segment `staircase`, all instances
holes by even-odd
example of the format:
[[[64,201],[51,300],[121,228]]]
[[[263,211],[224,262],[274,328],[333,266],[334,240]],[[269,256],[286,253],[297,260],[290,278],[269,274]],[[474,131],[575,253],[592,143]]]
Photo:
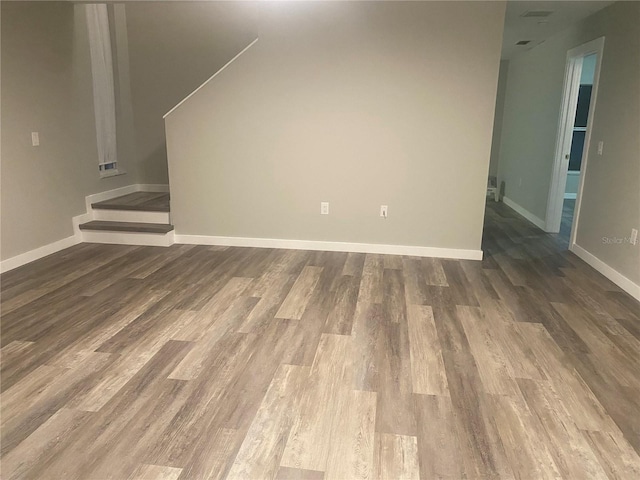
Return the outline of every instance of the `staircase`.
[[[149,192],[137,192],[91,204],[91,220],[79,225],[83,242],[137,245],[168,246],[173,244],[173,232],[174,228],[170,221],[170,200],[169,193]]]

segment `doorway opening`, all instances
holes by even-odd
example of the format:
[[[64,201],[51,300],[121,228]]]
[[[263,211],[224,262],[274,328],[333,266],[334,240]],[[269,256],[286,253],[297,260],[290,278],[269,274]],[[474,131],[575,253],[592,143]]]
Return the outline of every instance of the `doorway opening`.
[[[581,166],[584,149],[586,133],[589,115],[589,108],[591,101],[597,54],[590,54],[583,58],[577,102],[576,112],[574,120],[567,175],[559,234],[568,241],[571,233],[581,171]]]
[[[592,119],[596,101],[600,67],[604,45],[604,37],[602,37],[568,51],[558,135],[556,145],[554,165],[549,194],[545,230],[551,233],[558,233],[559,238],[565,241],[569,249],[573,246],[580,213],[580,204],[590,149]]]

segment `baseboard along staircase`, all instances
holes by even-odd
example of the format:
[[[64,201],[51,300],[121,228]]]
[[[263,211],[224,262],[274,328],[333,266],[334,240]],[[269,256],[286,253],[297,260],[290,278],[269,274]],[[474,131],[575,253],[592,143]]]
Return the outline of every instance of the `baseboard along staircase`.
[[[83,241],[93,243],[101,243],[168,246],[173,243],[173,226],[170,219],[170,198],[169,193],[159,192],[145,192],[141,191],[91,204],[91,220],[79,225]]]

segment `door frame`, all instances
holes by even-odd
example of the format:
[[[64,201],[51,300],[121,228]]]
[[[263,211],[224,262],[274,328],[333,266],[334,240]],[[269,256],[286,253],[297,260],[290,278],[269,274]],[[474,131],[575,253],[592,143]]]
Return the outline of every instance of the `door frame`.
[[[582,69],[583,57],[593,54],[597,55],[585,136],[585,140],[581,163],[580,175],[570,239],[569,243],[570,249],[574,244],[579,218],[582,195],[590,148],[593,120],[596,104],[601,65],[604,49],[605,36],[596,39],[569,50],[567,56],[562,101],[554,157],[554,161],[548,199],[545,226],[545,231],[552,233],[558,233],[560,229],[570,153]]]

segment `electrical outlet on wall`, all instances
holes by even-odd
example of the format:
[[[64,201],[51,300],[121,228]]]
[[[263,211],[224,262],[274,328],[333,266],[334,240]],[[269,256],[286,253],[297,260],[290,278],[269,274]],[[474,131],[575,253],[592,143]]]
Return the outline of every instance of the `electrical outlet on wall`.
[[[630,242],[632,245],[636,245],[638,240],[638,230],[636,229],[632,229],[631,232],[630,238]]]
[[[323,215],[328,215],[329,213],[329,203],[327,202],[321,202],[321,206],[320,213]]]
[[[31,132],[31,136],[32,146],[38,146],[40,145],[39,136],[39,132]]]

